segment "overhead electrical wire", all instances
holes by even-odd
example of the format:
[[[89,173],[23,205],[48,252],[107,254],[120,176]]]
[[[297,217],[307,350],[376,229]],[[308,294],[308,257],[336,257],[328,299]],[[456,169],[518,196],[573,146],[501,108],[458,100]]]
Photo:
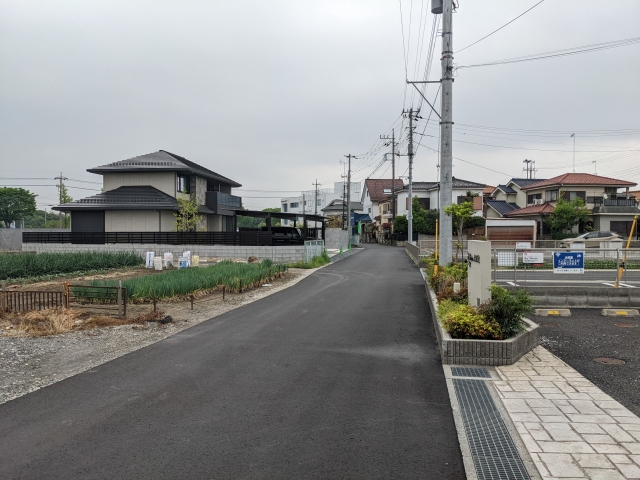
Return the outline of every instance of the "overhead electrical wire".
[[[453,53],[457,54],[465,50],[487,38],[504,28],[527,13],[532,10],[543,2],[545,0],[542,0],[537,3],[524,12],[513,19],[492,32],[476,41],[459,50]]]
[[[555,58],[579,54],[592,52],[631,45],[640,43],[640,37],[631,38],[571,48],[536,54],[477,64],[458,66],[456,68],[457,70],[464,69],[488,66],[507,64],[548,59]]]

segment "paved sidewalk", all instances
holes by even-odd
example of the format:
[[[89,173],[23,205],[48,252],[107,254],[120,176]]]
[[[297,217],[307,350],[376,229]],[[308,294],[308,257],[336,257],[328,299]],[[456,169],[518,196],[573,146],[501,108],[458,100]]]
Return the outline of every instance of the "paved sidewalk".
[[[543,479],[579,479],[606,480],[640,479],[640,418],[607,395],[582,375],[542,347],[537,347],[514,365],[495,368],[502,380],[493,382],[506,409]]]

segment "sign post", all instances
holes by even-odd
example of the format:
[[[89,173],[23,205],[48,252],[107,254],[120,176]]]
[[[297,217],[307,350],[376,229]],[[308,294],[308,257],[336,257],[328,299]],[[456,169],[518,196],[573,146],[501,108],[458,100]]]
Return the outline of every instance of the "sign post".
[[[557,273],[562,274],[584,274],[584,252],[554,252],[553,257],[553,269],[555,275]]]
[[[469,240],[468,245],[467,261],[468,263],[468,300],[470,305],[477,306],[492,299],[490,290],[491,284],[491,241],[485,241]]]

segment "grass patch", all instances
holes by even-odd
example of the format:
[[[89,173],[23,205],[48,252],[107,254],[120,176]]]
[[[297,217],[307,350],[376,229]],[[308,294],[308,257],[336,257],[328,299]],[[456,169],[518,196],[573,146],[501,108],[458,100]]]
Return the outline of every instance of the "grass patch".
[[[265,260],[260,263],[236,263],[229,261],[224,261],[208,267],[196,267],[169,271],[155,275],[151,275],[123,280],[121,285],[127,289],[127,298],[132,301],[147,301],[186,296],[192,294],[205,291],[210,292],[218,290],[224,286],[230,292],[237,292],[260,285],[282,275],[287,269],[287,265],[275,264],[270,260]],[[95,280],[90,283],[91,286],[118,286],[118,280]]]
[[[9,314],[3,318],[9,323],[4,329],[7,335],[23,337],[37,337],[61,334],[77,331],[83,331],[98,328],[142,324],[149,322],[156,322],[164,317],[164,313],[159,311],[143,314],[129,318],[118,318],[59,308],[38,311],[34,311],[18,314]]]
[[[80,274],[97,271],[127,267],[136,267],[144,264],[144,259],[138,254],[131,252],[80,252],[76,253],[51,253],[33,254],[23,253],[8,255],[0,255],[0,280],[10,280],[31,279],[72,274]]]
[[[329,263],[330,263],[330,257],[325,249],[322,254],[323,255],[313,257],[310,262],[299,261],[295,263],[289,265],[289,267],[294,268],[307,269],[311,269],[318,268]]]

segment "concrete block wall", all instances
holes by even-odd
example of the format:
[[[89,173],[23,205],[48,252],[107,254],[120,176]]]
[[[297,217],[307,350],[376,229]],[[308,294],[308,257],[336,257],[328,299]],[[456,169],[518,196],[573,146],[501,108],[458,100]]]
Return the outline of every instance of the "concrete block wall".
[[[328,249],[339,249],[341,246],[345,251],[348,247],[349,237],[347,231],[341,229],[335,228],[331,228],[325,230],[325,247]]]
[[[171,245],[149,244],[122,244],[88,245],[44,243],[26,243],[21,246],[23,251],[42,253],[93,252],[135,252],[143,256],[148,252],[153,251],[156,256],[161,256],[167,252],[172,252],[175,260],[185,251],[191,251],[191,255],[197,255],[201,257],[213,257],[227,259],[246,259],[250,256],[254,256],[261,260],[270,259],[276,263],[293,263],[304,259],[304,245],[284,246],[239,246],[217,245]]]

